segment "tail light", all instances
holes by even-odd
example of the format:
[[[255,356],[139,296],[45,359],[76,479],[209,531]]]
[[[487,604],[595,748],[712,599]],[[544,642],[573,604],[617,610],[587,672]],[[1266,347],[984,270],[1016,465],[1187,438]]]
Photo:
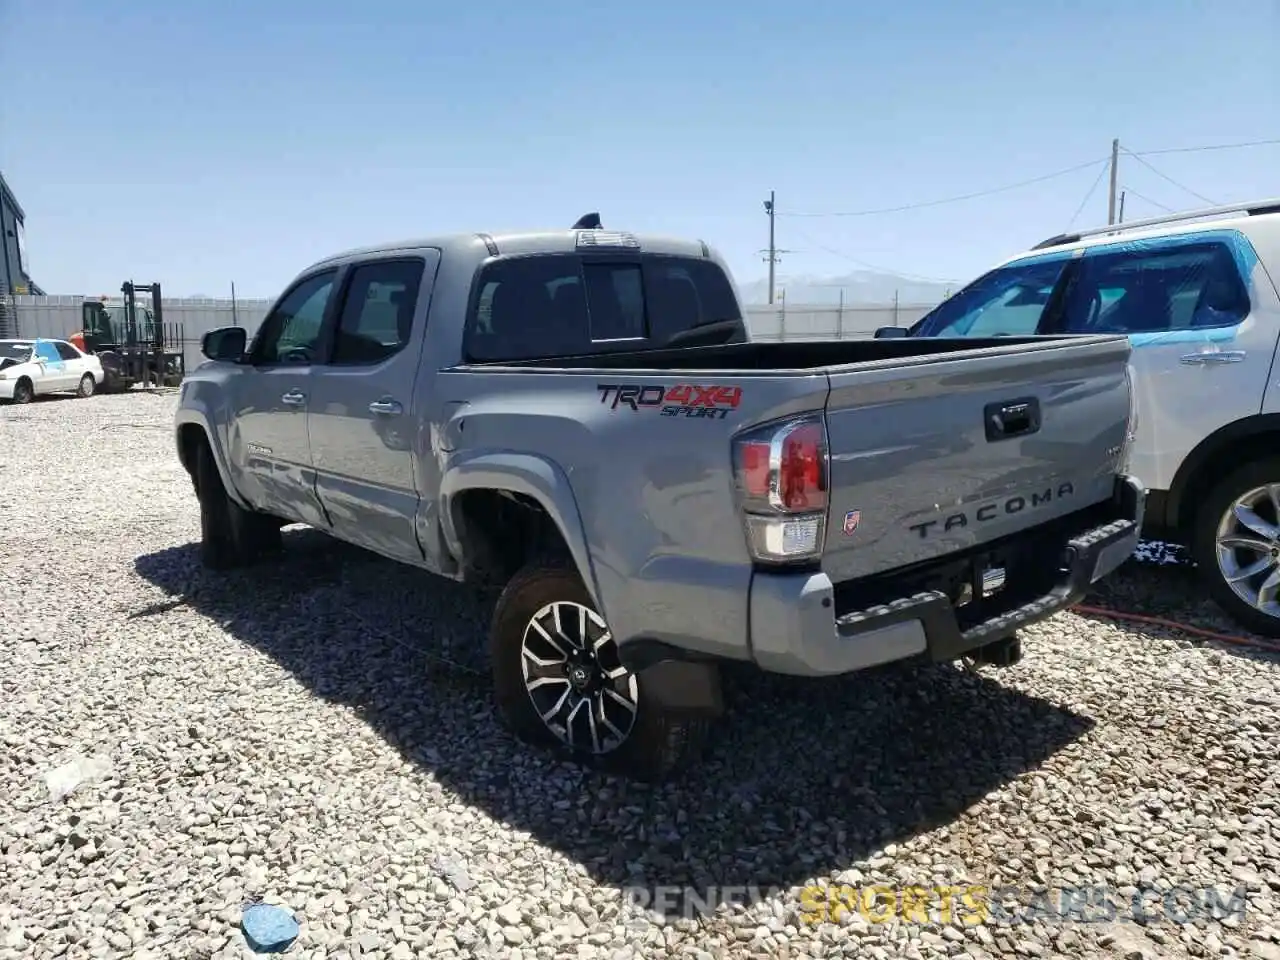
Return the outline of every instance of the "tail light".
[[[828,503],[828,448],[824,421],[819,417],[806,417],[749,431],[734,440],[734,473],[740,505],[744,513],[749,549],[755,559],[768,562],[789,562],[810,560],[822,555]]]

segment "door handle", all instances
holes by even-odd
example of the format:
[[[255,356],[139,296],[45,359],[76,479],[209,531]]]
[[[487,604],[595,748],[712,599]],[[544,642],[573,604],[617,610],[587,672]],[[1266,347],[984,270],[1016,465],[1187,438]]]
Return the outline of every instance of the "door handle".
[[[1180,362],[1184,364],[1193,365],[1234,363],[1243,361],[1246,356],[1246,351],[1217,351],[1213,352],[1197,352],[1180,357]]]
[[[384,399],[370,403],[368,408],[371,413],[383,415],[398,415],[404,411],[400,403],[390,399]]]
[[[1027,397],[987,404],[984,409],[984,422],[987,441],[995,441],[1037,433],[1041,426],[1041,412],[1038,399],[1034,397]]]
[[[298,390],[294,389],[282,395],[281,400],[284,404],[296,406],[305,403],[306,399],[306,395]]]

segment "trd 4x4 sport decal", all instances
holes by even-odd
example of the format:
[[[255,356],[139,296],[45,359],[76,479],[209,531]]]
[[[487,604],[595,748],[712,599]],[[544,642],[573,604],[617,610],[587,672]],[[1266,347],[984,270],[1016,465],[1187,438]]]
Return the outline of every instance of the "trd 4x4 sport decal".
[[[679,384],[664,388],[658,385],[614,384],[597,384],[602,402],[609,404],[611,410],[623,406],[635,411],[645,408],[660,408],[660,415],[666,417],[681,416],[695,418],[725,419],[729,411],[738,408],[743,393],[739,386]]]

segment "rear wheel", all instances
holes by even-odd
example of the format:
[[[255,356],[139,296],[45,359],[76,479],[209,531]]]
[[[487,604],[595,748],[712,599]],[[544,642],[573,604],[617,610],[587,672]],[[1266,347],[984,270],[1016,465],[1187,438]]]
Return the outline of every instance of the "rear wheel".
[[[77,389],[77,395],[82,398],[87,398],[92,396],[95,392],[96,384],[94,377],[87,373],[82,376]]]
[[[273,517],[246,510],[228,497],[208,442],[201,442],[198,448],[194,480],[200,505],[202,538],[200,558],[207,568],[222,570],[245,566],[254,562],[264,555],[278,551],[281,546],[280,522]]]
[[[706,719],[677,717],[659,709],[645,693],[643,679],[622,666],[617,646],[576,572],[558,565],[533,565],[519,572],[504,589],[496,607],[491,634],[491,654],[497,704],[504,722],[519,738],[530,743],[557,748],[580,760],[650,783],[664,780],[694,760],[704,744],[708,726]]]
[[[24,404],[32,402],[35,395],[33,385],[30,379],[23,377],[15,383],[13,398],[14,403]]]
[[[1249,463],[1232,472],[1212,488],[1196,516],[1192,533],[1192,551],[1201,577],[1214,601],[1233,619],[1255,633],[1280,638],[1280,457]]]

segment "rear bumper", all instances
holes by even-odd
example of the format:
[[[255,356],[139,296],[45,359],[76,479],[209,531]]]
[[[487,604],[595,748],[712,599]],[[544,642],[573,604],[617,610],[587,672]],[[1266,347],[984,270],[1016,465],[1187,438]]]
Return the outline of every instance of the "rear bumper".
[[[760,668],[771,672],[807,676],[837,675],[908,658],[951,660],[1077,603],[1092,584],[1122,564],[1138,545],[1146,495],[1138,480],[1119,477],[1113,497],[1049,531],[1032,528],[1003,544],[987,545],[968,558],[947,558],[930,568],[885,575],[850,606],[846,585],[834,585],[825,573],[781,574],[755,573],[750,598],[751,657]],[[959,565],[973,571],[972,581],[979,590],[985,563],[1002,552],[1019,559],[1009,578],[1022,577],[1022,589],[1000,592],[959,607],[944,589],[918,589],[921,583],[939,580],[943,567],[952,580]]]

